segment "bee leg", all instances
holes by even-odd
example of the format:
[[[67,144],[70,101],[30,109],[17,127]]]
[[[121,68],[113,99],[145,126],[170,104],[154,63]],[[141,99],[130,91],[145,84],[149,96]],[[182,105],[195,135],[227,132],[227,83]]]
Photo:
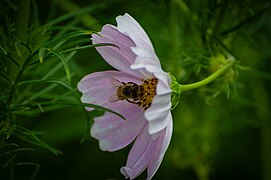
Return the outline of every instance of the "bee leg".
[[[137,103],[133,101],[132,101],[127,98],[125,99],[130,103]]]
[[[127,97],[126,100],[130,103],[136,104],[138,105],[140,104],[137,104],[141,102],[137,99],[135,100],[129,100]]]

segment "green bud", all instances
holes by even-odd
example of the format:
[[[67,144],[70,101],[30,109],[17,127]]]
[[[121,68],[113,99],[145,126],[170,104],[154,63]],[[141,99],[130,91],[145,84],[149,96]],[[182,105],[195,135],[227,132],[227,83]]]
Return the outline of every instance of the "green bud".
[[[171,98],[171,104],[172,102],[171,110],[172,110],[178,105],[180,98],[181,90],[180,86],[177,81],[175,77],[171,74],[169,72],[169,74],[171,78],[171,91],[172,89]]]

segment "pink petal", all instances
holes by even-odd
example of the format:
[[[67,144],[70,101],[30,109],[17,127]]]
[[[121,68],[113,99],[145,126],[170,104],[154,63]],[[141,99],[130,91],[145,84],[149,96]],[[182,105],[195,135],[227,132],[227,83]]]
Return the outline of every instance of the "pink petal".
[[[118,31],[117,28],[111,25],[104,25],[100,34],[101,35],[93,34],[92,36],[92,40],[93,44],[108,43],[110,43],[115,45],[118,47],[112,46],[104,46],[96,47],[97,50],[101,55],[107,62],[109,64],[113,67],[123,72],[125,72],[136,75],[137,76],[141,76],[141,75],[138,71],[130,69],[130,65],[133,64],[136,58],[136,55],[132,52],[131,47],[135,47],[136,46],[132,39],[126,35]]]
[[[152,157],[152,158],[148,165],[148,175],[147,180],[150,180],[154,175],[158,169],[162,161],[166,151],[169,145],[172,135],[173,128],[172,117],[171,118],[170,122],[168,125],[166,129],[162,131],[160,137],[157,137],[162,141],[158,141],[161,143],[157,148],[157,150]],[[165,134],[164,132],[165,130]]]
[[[148,134],[148,126],[146,125],[137,138],[129,154],[126,166],[121,168],[121,173],[127,177],[127,178],[134,179],[148,167],[148,178],[151,178],[157,170],[162,160],[170,141],[172,132],[172,120],[171,122],[167,128],[155,135],[158,138],[153,138],[153,136]]]
[[[129,14],[126,13],[126,14],[122,16],[118,16],[116,19],[117,23],[118,23],[117,28],[119,31],[127,35],[128,36],[135,42],[136,46],[142,48],[147,49],[151,51],[154,49],[152,44],[149,38],[143,29],[136,20],[132,18]]]
[[[85,76],[78,84],[78,90],[83,94],[80,100],[84,103],[88,103],[100,105],[106,107],[111,107],[111,104],[115,102],[111,100],[115,97],[116,92],[116,88],[112,82],[116,79],[122,82],[129,82],[131,81],[135,83],[140,84],[142,83],[141,79],[137,78],[137,77],[127,73],[116,71],[105,71],[103,72],[96,72]],[[121,101],[126,104],[129,102],[125,101]],[[90,110],[92,109],[87,109]]]
[[[156,94],[154,98],[151,106],[145,113],[145,117],[149,123],[149,134],[153,134],[157,133],[162,130],[167,126],[169,122],[168,120],[171,115],[170,113],[171,103],[171,87],[170,89],[171,80],[169,74],[163,71],[160,63],[153,49],[151,50],[146,49],[137,47],[132,47],[133,52],[137,55],[135,63],[131,65],[131,69],[138,70],[143,74],[149,78],[155,77],[158,79],[157,90]]]
[[[95,138],[99,140],[100,149],[104,151],[113,151],[118,150],[126,146],[132,142],[141,130],[146,122],[143,114],[143,109],[136,105],[129,103],[123,103],[119,101],[112,104],[109,108],[115,110],[124,116],[126,120],[121,119],[120,117],[114,114],[106,112],[103,116],[95,118],[95,122],[91,129],[91,135]]]
[[[154,152],[157,145],[150,135],[148,133],[148,129],[146,124],[145,128],[141,131],[134,144],[129,154],[126,166],[121,168],[121,173],[130,179],[134,179],[136,177],[145,170],[150,160],[153,153]]]

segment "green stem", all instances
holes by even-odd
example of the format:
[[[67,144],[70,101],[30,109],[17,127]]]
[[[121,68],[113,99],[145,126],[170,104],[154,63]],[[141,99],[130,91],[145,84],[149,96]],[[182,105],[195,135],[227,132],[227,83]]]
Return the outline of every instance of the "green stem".
[[[29,19],[30,1],[31,0],[19,0],[21,1],[17,1],[18,5],[18,10],[16,11],[15,18],[15,31],[14,33],[15,39],[14,48],[16,44],[17,44],[17,51],[12,58],[14,58],[14,62],[17,62],[14,64],[21,66],[27,54],[23,52],[25,52],[25,49],[21,49],[22,45],[20,43],[19,46],[16,41],[17,40],[22,43],[25,44],[26,44],[27,36],[27,32]],[[11,64],[9,68],[9,73],[10,75],[12,80],[15,81],[16,77],[20,70],[18,67],[13,64]],[[14,51],[15,52],[16,52],[15,48]],[[18,54],[18,51],[19,52],[21,53]]]
[[[15,37],[24,43],[26,42],[27,30],[28,26],[29,16],[30,0],[22,0],[20,1],[19,2],[19,6],[18,10],[16,14],[15,32]]]
[[[11,104],[17,88],[18,84],[20,81],[25,70],[31,59],[35,54],[30,54],[27,58],[22,65],[22,66],[19,71],[14,82],[14,84],[13,84],[11,89],[7,100],[4,106],[3,105],[1,109],[0,112],[4,112],[5,111],[9,108]]]
[[[181,92],[194,89],[201,87],[205,85],[206,85],[214,80],[220,76],[229,68],[234,64],[234,60],[233,62],[231,62],[226,65],[220,69],[218,70],[214,73],[203,80],[199,81],[199,82],[183,85],[179,85],[181,90]]]

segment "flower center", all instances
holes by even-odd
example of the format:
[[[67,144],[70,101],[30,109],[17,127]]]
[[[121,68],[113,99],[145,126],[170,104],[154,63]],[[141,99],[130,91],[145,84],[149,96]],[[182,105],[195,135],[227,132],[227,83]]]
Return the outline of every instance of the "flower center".
[[[144,83],[140,85],[140,86],[142,90],[142,95],[140,99],[140,103],[138,105],[143,107],[144,109],[145,110],[150,107],[154,96],[155,96],[156,92],[156,87],[158,82],[156,78],[152,78],[147,80],[142,80],[143,82]]]
[[[118,81],[114,83],[117,84],[116,95],[117,100],[126,100],[130,103],[131,103],[135,104],[144,108],[144,110],[148,109],[151,105],[154,95],[155,97],[156,92],[156,88],[158,81],[156,78],[153,78],[145,80],[143,78],[142,81],[143,83],[139,85],[135,83],[131,82],[126,82],[128,83],[122,82],[120,82]]]

